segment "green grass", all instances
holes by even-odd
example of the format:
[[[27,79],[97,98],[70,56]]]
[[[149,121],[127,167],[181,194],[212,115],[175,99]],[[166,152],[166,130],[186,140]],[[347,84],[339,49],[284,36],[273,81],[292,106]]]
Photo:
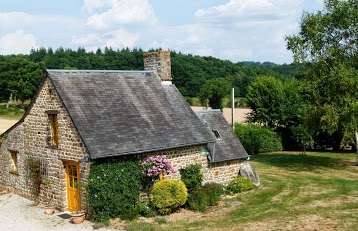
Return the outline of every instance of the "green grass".
[[[0,116],[1,118],[14,119],[20,119],[23,115],[25,113],[25,109],[28,106],[28,105],[25,104],[24,106],[25,108],[23,108],[21,108],[21,105],[10,105],[10,107],[8,108],[6,108],[6,104],[2,104],[4,103],[0,104]]]
[[[229,204],[233,201],[239,201],[243,204],[239,206],[225,206],[212,212],[201,214],[192,215],[179,220],[159,224],[155,223],[151,224],[141,221],[136,221],[128,224],[128,230],[144,230],[140,227],[145,227],[151,230],[235,230],[240,227],[254,230],[358,230],[357,224],[358,218],[358,167],[354,166],[356,155],[344,153],[314,152],[303,154],[291,152],[263,154],[252,156],[251,165],[255,167],[261,179],[261,186],[251,191],[239,194],[233,198],[225,199],[225,203]]]

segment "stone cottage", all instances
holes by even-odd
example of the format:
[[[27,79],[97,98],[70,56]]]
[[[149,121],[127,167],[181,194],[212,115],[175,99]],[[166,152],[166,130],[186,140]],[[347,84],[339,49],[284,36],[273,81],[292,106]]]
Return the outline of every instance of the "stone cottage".
[[[0,186],[24,197],[43,203],[50,200],[58,209],[72,211],[81,210],[81,196],[76,184],[87,179],[91,163],[104,158],[120,158],[133,156],[143,158],[151,155],[164,154],[168,156],[174,168],[179,169],[193,163],[201,164],[205,182],[226,183],[238,175],[240,165],[248,156],[242,145],[235,137],[220,110],[194,112],[171,81],[170,51],[161,51],[144,54],[145,71],[57,70],[47,70],[35,96],[22,119],[2,135],[2,144],[0,148]],[[46,180],[49,184],[36,185],[27,181],[33,176],[29,169],[36,168],[39,177]],[[181,177],[178,172],[165,177],[177,179]]]

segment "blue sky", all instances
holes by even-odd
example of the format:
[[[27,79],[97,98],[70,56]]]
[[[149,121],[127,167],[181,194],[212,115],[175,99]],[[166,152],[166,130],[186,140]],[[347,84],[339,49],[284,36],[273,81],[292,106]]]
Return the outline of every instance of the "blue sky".
[[[63,0],[59,1],[39,0],[0,0],[0,54],[28,54],[31,48],[48,47],[55,49],[60,47],[76,49],[80,46],[92,51],[107,46],[115,49],[139,47],[145,50],[158,47],[198,55],[212,56],[233,61],[270,61],[278,63],[292,63],[292,53],[286,50],[286,45],[283,36],[297,33],[301,16],[303,11],[312,12],[322,9],[324,0],[130,0]]]

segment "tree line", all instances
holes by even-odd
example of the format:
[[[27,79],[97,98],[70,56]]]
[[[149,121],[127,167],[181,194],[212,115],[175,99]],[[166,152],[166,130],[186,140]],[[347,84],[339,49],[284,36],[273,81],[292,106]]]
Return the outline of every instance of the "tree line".
[[[23,101],[32,98],[38,85],[40,82],[45,69],[71,69],[94,70],[143,70],[143,50],[135,48],[134,49],[124,48],[120,50],[114,50],[109,47],[102,50],[99,47],[95,52],[91,51],[87,51],[81,47],[76,50],[60,48],[54,51],[50,48],[46,48],[32,49],[29,55],[4,55],[0,56],[0,101],[7,101],[11,93],[17,99]],[[288,77],[292,77],[293,67],[288,73],[282,74],[275,70],[258,65],[255,66],[244,63],[236,63],[226,60],[222,60],[212,57],[205,57],[171,51],[173,82],[184,96],[193,97],[199,96],[201,90],[207,81],[220,78],[226,85],[235,87],[237,97],[245,97],[249,85],[257,76],[266,75],[271,75],[281,79]],[[224,95],[230,90],[225,89]]]
[[[303,13],[298,34],[286,36],[287,49],[293,52],[295,63],[279,65],[269,62],[260,63],[256,62],[240,62],[236,63],[211,57],[196,56],[172,51],[172,72],[173,82],[184,96],[197,97],[206,102],[213,108],[222,108],[223,104],[222,99],[230,93],[231,86],[235,88],[235,97],[247,97],[249,107],[252,109],[248,121],[271,128],[279,134],[283,142],[284,149],[289,150],[308,147],[340,149],[345,145],[355,148],[354,135],[358,128],[358,26],[358,5],[355,0],[324,0],[324,10],[313,13]],[[32,49],[29,55],[14,55],[0,56],[0,100],[6,101],[11,94],[16,98],[23,101],[33,96],[45,69],[66,69],[143,70],[143,49],[127,49],[115,50],[109,47],[102,50],[98,48],[95,52],[89,52],[80,47],[76,50],[60,48],[54,51],[50,48]]]

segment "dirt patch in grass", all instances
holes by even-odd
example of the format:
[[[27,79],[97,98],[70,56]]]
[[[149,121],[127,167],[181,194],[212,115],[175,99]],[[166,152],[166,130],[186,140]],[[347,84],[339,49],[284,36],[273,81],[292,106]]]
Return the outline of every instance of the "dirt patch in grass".
[[[341,229],[337,229],[339,225],[337,221],[333,219],[324,217],[317,215],[303,215],[293,219],[284,219],[286,218],[278,219],[268,220],[257,222],[253,222],[243,225],[237,229],[224,229],[227,230],[234,230],[253,231],[276,230],[293,230],[306,231],[323,230],[327,231],[336,230],[343,230]]]
[[[307,185],[300,187],[300,194],[299,196],[301,197],[314,196],[318,195],[327,194],[335,191],[336,190],[331,187],[327,186],[328,187],[322,187],[322,185],[317,185],[311,184],[313,185]]]
[[[308,205],[310,207],[336,207],[341,206],[345,204],[358,203],[358,197],[352,196],[340,196],[342,197],[338,197],[325,200],[318,200],[313,202]]]

